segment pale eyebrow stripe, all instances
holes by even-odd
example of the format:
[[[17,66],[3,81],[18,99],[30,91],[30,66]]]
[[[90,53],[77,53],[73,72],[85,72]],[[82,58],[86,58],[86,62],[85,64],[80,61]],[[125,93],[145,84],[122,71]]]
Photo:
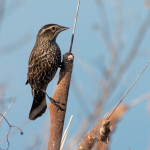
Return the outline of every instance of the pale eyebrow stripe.
[[[40,35],[46,31],[47,30],[51,29],[51,28],[56,26],[51,26],[51,27],[47,27],[47,28],[42,30],[40,34]]]

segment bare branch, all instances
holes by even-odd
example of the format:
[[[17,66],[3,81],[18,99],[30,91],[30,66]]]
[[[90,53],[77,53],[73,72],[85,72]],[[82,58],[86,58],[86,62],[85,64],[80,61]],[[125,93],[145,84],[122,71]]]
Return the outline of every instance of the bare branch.
[[[7,109],[3,115],[0,119],[0,124],[2,120],[9,110],[11,106],[12,105],[15,98],[16,97],[13,97],[11,102]]]
[[[18,128],[16,129],[20,130],[20,134],[23,135],[23,133],[22,129],[16,126],[10,124],[6,118],[4,117],[6,116],[2,116],[4,115],[0,113],[0,114],[5,120],[9,127],[9,130],[6,137],[7,137],[7,145],[8,143],[7,150],[8,150],[10,145],[9,140],[9,135],[11,131],[12,126],[14,128]]]

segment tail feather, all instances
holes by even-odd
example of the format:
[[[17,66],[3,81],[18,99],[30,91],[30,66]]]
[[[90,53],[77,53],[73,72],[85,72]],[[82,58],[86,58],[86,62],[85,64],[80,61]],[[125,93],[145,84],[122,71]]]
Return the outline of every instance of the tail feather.
[[[29,118],[30,120],[34,120],[39,117],[43,115],[42,114],[46,111],[47,106],[46,102],[45,93],[39,90],[32,89],[33,101],[31,109],[29,114]]]

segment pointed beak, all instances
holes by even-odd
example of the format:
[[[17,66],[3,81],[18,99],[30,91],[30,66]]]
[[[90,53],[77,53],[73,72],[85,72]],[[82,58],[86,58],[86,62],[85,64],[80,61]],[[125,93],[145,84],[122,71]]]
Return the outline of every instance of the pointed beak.
[[[60,30],[59,28],[60,32],[66,30],[70,28],[68,27],[66,27],[60,26]]]

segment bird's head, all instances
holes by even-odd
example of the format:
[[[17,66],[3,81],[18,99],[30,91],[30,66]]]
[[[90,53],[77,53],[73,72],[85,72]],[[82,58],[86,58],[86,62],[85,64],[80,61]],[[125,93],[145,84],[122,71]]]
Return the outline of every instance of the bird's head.
[[[49,40],[55,40],[58,34],[63,31],[68,29],[68,27],[64,27],[56,24],[48,24],[44,26],[39,30],[37,37],[38,38],[47,38]]]

